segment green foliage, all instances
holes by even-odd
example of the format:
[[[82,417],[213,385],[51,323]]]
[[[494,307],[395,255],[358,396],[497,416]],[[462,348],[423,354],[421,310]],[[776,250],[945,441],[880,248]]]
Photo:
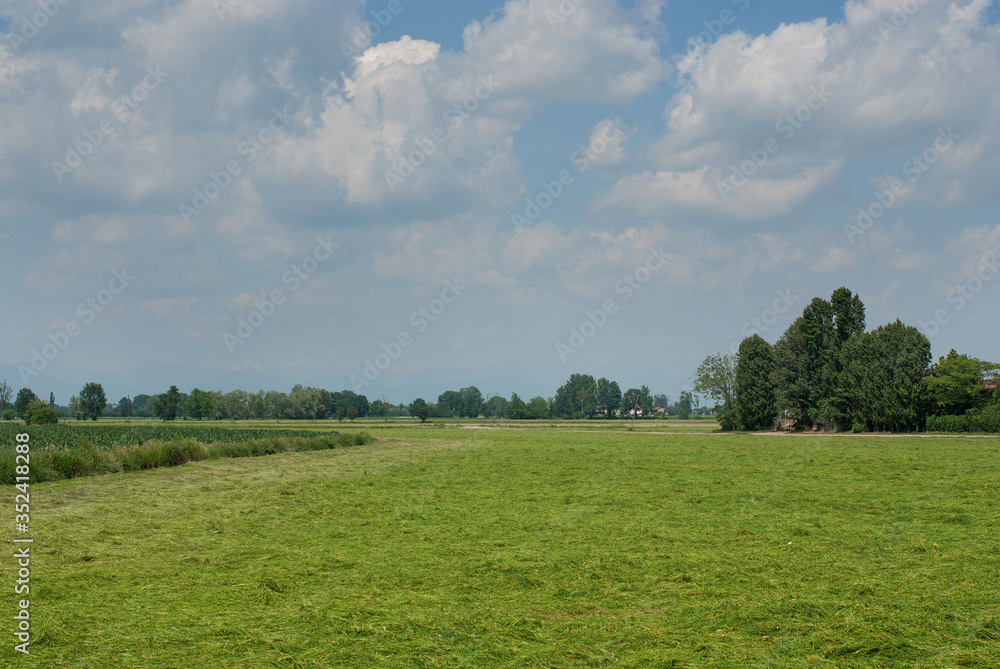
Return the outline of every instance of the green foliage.
[[[742,429],[749,430],[771,429],[778,414],[776,399],[776,389],[772,379],[775,366],[775,359],[773,347],[757,334],[742,341],[739,347],[733,385],[734,389],[736,410]]]
[[[32,400],[25,411],[24,418],[26,425],[39,425],[54,424],[58,423],[58,417],[54,409],[48,404],[40,400]]]
[[[28,388],[22,388],[18,393],[15,401],[13,407],[17,416],[23,418],[28,407],[31,401],[38,400],[40,399]]]
[[[563,418],[586,418],[595,412],[597,404],[597,385],[593,376],[584,374],[572,374],[567,382],[557,390],[551,411],[552,417]]]
[[[189,395],[186,402],[186,407],[189,415],[193,418],[200,420],[203,418],[211,418],[213,410],[213,402],[211,393],[194,388]]]
[[[536,420],[549,418],[549,408],[547,400],[539,395],[531,399],[527,404],[524,411],[524,417],[528,419],[534,419]]]
[[[107,405],[107,401],[102,384],[91,382],[85,385],[80,394],[79,399],[79,407],[83,420],[89,419],[96,421],[103,413]]]
[[[368,416],[370,412],[370,403],[366,396],[358,394],[350,390],[345,390],[337,392],[331,393],[331,406],[344,409],[346,414],[349,408],[353,407],[355,411],[354,418],[349,419]],[[274,396],[274,400],[279,400],[278,396]]]
[[[723,430],[728,431],[737,429],[741,426],[735,399],[735,378],[737,362],[736,357],[729,354],[717,354],[706,357],[696,371],[694,390],[716,400],[714,411]]]
[[[497,395],[490,398],[488,402],[484,406],[484,416],[492,418],[499,418],[503,416],[505,407],[507,403],[507,399],[499,395]]]
[[[504,409],[504,418],[518,420],[526,418],[526,405],[516,393],[512,393],[511,399],[506,405]]]
[[[610,419],[616,417],[622,404],[622,393],[618,383],[603,377],[596,380],[596,409],[602,417]]]
[[[171,385],[167,393],[156,395],[153,401],[153,414],[165,421],[171,421],[175,419],[182,405],[182,400],[180,392],[176,385]]]
[[[652,406],[652,397],[649,388],[644,385],[640,388],[630,388],[622,395],[620,416],[623,418],[631,418],[634,413],[638,412],[638,415],[648,417]]]
[[[352,424],[359,416],[359,412],[356,406],[351,405],[346,408],[346,416]]]
[[[426,403],[422,402],[418,407],[416,413],[416,417],[419,419],[421,423],[425,423],[428,419],[430,411]]]
[[[971,433],[1000,433],[1000,406],[994,405],[981,412],[970,411],[962,415],[952,415],[928,416],[926,422],[927,432]]]
[[[959,355],[953,348],[946,357],[940,357],[937,363],[933,365],[926,380],[931,406],[931,412],[937,415],[961,415],[971,410],[985,407],[992,399],[993,391],[987,388],[984,382],[997,374],[999,365],[995,363],[980,360],[964,354]]]
[[[881,326],[872,332],[856,334],[844,345],[843,394],[852,425],[861,424],[866,431],[881,431],[904,432],[922,430],[925,423],[926,387],[922,380],[930,360],[930,342],[920,331],[897,320],[892,324]]]
[[[682,420],[687,420],[690,416],[694,402],[692,393],[686,391],[682,391],[679,396],[678,405],[678,417]]]
[[[5,409],[2,413],[2,419],[5,421],[12,421],[17,417],[15,409]]]

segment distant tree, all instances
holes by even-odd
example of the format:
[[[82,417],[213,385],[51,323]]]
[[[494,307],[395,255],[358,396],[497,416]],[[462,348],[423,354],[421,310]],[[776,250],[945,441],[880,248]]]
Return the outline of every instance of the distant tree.
[[[132,398],[132,416],[142,416],[147,417],[152,416],[152,405],[153,397],[147,394],[140,394]]]
[[[736,413],[739,417],[740,429],[757,430],[771,428],[778,413],[776,398],[776,389],[772,379],[775,362],[773,347],[756,333],[741,342],[738,352],[734,383]]]
[[[639,404],[643,417],[648,417],[652,415],[653,403],[653,396],[648,386],[642,385],[639,390]]]
[[[343,422],[344,418],[345,418],[346,412],[343,407],[336,408],[336,418],[338,422]]]
[[[0,384],[0,412],[11,408],[11,401],[13,397],[13,387],[4,379]]]
[[[118,403],[119,410],[122,416],[127,418],[132,416],[132,403],[130,399],[126,396],[120,399]]]
[[[11,409],[4,409],[0,415],[4,421],[12,421],[17,417],[14,409],[10,408]]]
[[[370,411],[370,404],[366,396],[358,394],[350,390],[345,390],[337,392],[331,393],[330,397],[332,412],[339,408],[344,408],[346,413],[347,408],[353,406],[357,413],[357,417],[364,417],[368,415]]]
[[[213,403],[211,393],[197,388],[194,388],[188,396],[186,402],[187,411],[190,416],[199,420],[203,418],[211,418],[213,411]]]
[[[416,412],[416,416],[420,421],[421,423],[425,423],[427,421],[430,412],[427,404],[421,400],[421,404],[417,408]]]
[[[453,391],[449,390],[444,392],[439,395],[437,403],[441,408],[447,408],[449,415],[460,417],[466,415],[465,406],[465,399],[463,395],[460,391]]]
[[[670,405],[670,401],[667,395],[663,394],[655,394],[653,397],[653,401],[654,407],[663,409],[665,412]]]
[[[297,383],[288,395],[288,413],[287,417],[297,419],[309,419],[316,420],[325,419],[330,413],[334,401],[333,394],[323,389],[314,387],[307,387]]]
[[[549,418],[549,409],[547,400],[539,395],[531,399],[526,405],[524,413],[524,417],[528,419],[545,419]]]
[[[723,430],[733,430],[738,428],[740,424],[736,406],[734,389],[736,366],[736,357],[725,353],[708,356],[697,369],[694,390],[716,400],[714,411]]]
[[[391,406],[384,395],[381,400],[377,400],[372,403],[373,411],[376,415],[381,414],[386,422],[388,422],[388,417]]]
[[[40,399],[28,388],[22,388],[18,393],[13,406],[17,416],[23,419],[28,406],[32,400],[36,400]]]
[[[998,364],[977,359],[964,354],[958,354],[953,348],[947,356],[940,357],[937,363],[932,366],[926,380],[932,412],[937,415],[962,415],[972,409],[981,408],[992,400],[992,393],[986,386],[985,381],[993,377],[997,372]]]
[[[462,397],[462,416],[476,419],[482,412],[484,401],[483,397],[479,389],[474,386],[463,388],[459,391]]]
[[[54,393],[50,391],[49,406],[49,407],[54,409],[55,405],[55,402]]]
[[[355,406],[351,405],[346,408],[346,415],[350,422],[353,423],[359,414],[358,410]]]
[[[526,418],[526,404],[519,397],[516,393],[512,393],[511,399],[506,405],[504,409],[504,418],[518,420]]]
[[[498,395],[489,398],[484,405],[483,412],[486,417],[499,418],[503,416],[504,409],[507,403],[506,398]]]
[[[105,393],[102,384],[91,382],[85,385],[80,394],[79,399],[80,410],[82,414],[82,419],[89,419],[96,421],[98,417],[102,415],[107,404]]]
[[[36,399],[30,402],[25,412],[24,418],[26,425],[32,425],[53,424],[58,423],[58,417],[54,409],[48,404],[40,400]]]
[[[175,419],[179,411],[182,404],[182,397],[180,392],[176,385],[172,385],[166,393],[155,396],[153,403],[153,414],[165,421],[170,421]]]
[[[572,374],[567,382],[557,390],[551,412],[554,417],[567,418],[587,418],[596,410],[597,402],[597,385],[593,376],[584,374]]]
[[[596,380],[596,409],[601,416],[605,418],[615,418],[621,405],[622,395],[621,390],[617,382],[611,381],[603,377]]]
[[[684,421],[690,417],[694,400],[692,393],[683,390],[680,394],[678,402],[678,417]]]
[[[78,399],[75,395],[70,398],[68,406],[68,415],[80,420],[82,415]]]

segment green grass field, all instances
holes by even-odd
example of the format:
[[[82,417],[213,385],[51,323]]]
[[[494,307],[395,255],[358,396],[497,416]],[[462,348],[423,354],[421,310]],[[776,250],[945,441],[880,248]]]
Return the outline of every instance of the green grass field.
[[[0,587],[5,594],[0,665],[15,667],[686,667],[695,668],[892,667],[907,668],[1000,667],[1000,536],[996,531],[1000,485],[1000,439],[952,437],[838,437],[693,434],[683,426],[601,429],[569,425],[482,429],[448,426],[380,426],[369,422],[342,431],[365,429],[378,442],[331,450],[189,463],[179,467],[31,485],[31,655],[14,652],[13,487],[4,486],[8,519],[0,523]]]

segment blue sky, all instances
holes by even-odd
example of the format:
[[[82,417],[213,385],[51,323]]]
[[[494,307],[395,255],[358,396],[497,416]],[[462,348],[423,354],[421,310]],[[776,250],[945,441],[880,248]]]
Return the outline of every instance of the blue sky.
[[[1000,358],[995,254],[1000,248],[996,175],[1000,166],[1000,36],[997,7],[984,0],[819,2],[566,0],[343,2],[311,0],[208,0],[69,3],[41,19],[35,2],[15,0],[2,9],[0,51],[0,264],[8,290],[0,343],[0,377],[63,403],[88,380],[103,382],[110,397],[166,390],[288,388],[298,382],[404,402],[473,384],[488,393],[550,396],[571,373],[584,372],[677,397],[704,356],[729,349],[751,331],[774,342],[811,299],[845,285],[863,296],[870,328],[899,319],[925,329],[937,357],[952,348],[986,359]],[[370,40],[357,27],[381,16],[390,18]]]

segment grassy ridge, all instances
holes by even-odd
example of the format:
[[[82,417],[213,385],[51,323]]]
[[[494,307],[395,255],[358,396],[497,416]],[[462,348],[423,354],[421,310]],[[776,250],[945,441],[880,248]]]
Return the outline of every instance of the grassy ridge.
[[[24,667],[657,667],[791,669],[811,667],[911,669],[1000,666],[1000,544],[995,531],[1000,480],[1000,449],[995,441],[957,438],[796,437],[586,433],[547,428],[527,430],[395,429],[380,433],[380,442],[354,448],[195,463],[186,467],[33,486],[32,616],[38,636],[29,658],[15,657],[10,643],[0,646],[0,659]],[[0,584],[14,581],[9,559],[0,563]],[[11,523],[0,523],[0,543],[12,538]]]

